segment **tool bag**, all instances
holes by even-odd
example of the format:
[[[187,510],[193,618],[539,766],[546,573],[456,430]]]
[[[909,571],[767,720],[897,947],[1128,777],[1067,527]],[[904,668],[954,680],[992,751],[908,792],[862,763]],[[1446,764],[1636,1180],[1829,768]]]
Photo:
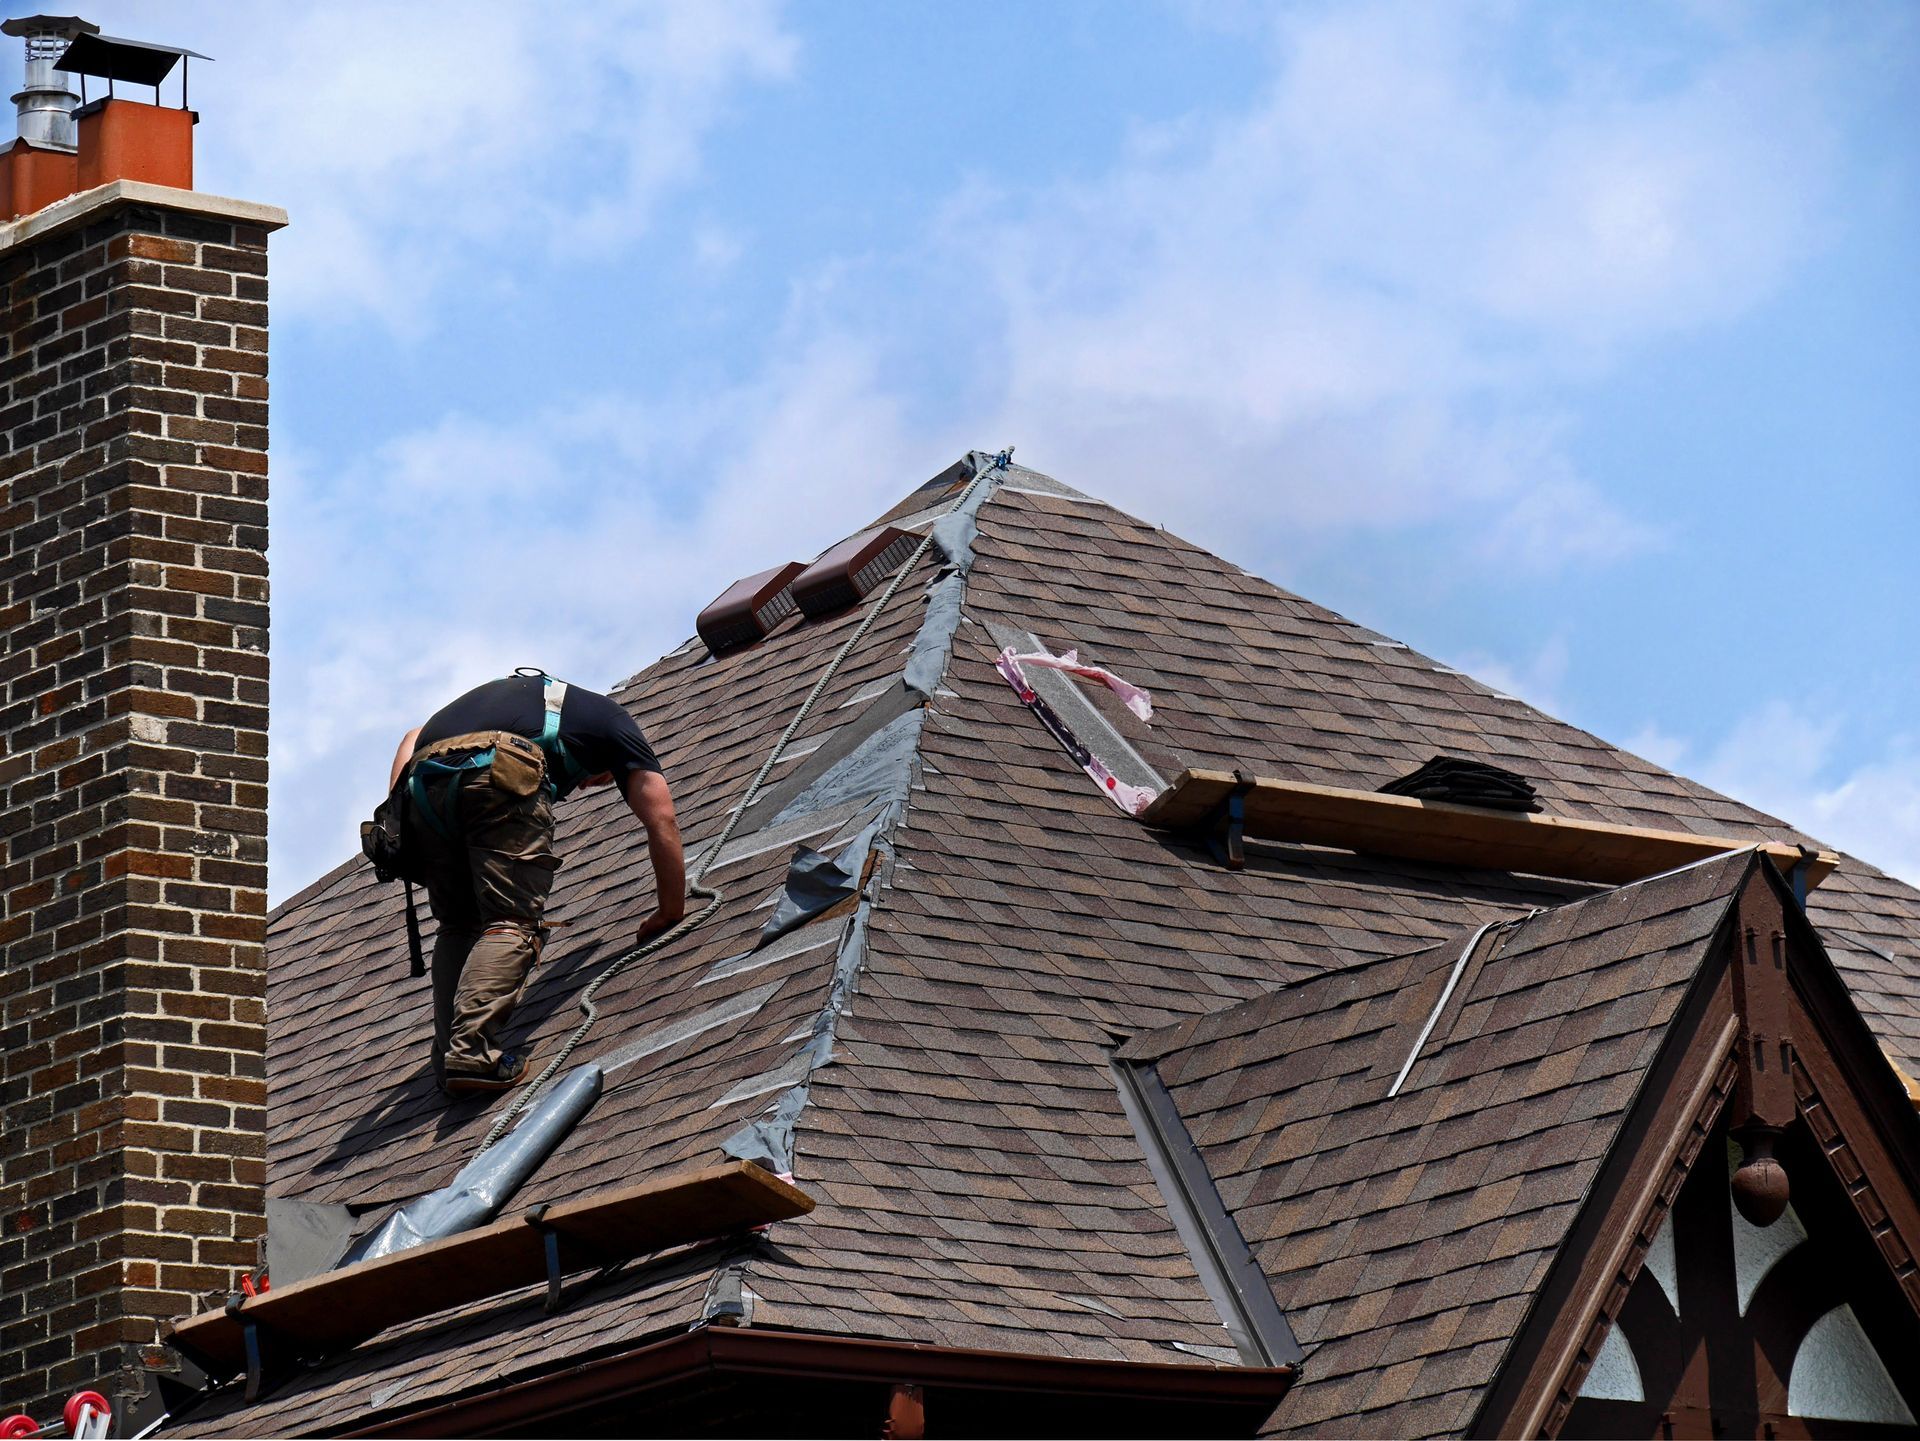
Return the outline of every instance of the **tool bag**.
[[[531,671],[543,681],[543,731],[532,739],[506,732],[465,735],[442,740],[410,760],[388,796],[361,827],[362,848],[382,882],[400,878],[405,883],[406,911],[412,974],[417,977],[426,974],[412,885],[426,880],[424,857],[409,843],[407,817],[416,810],[442,837],[450,840],[459,828],[457,779],[446,788],[447,813],[443,814],[430,799],[425,784],[430,777],[455,777],[468,770],[487,768],[492,784],[516,796],[529,797],[544,786],[555,797],[571,789],[583,773],[560,738],[560,723],[567,685],[542,672]],[[442,760],[440,754],[469,751],[459,760]]]
[[[413,887],[415,883],[425,881],[424,862],[417,849],[409,846],[406,822],[406,781],[404,775],[375,811],[372,820],[361,823],[361,841],[363,852],[372,863],[377,879],[385,883],[399,878],[404,884],[411,975],[418,978],[426,973]]]

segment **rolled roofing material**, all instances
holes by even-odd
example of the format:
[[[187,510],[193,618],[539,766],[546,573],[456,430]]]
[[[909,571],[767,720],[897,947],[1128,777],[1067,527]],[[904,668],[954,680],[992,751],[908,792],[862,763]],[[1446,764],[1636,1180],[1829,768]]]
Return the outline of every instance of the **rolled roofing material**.
[[[470,1161],[446,1187],[405,1204],[347,1251],[333,1269],[382,1257],[477,1227],[493,1219],[597,1101],[603,1076],[599,1065],[589,1064],[576,1069],[560,1083],[502,1140]]]
[[[838,856],[830,858],[804,845],[797,845],[774,913],[764,924],[760,933],[761,945],[779,938],[826,910],[859,893],[868,856],[882,824],[891,817],[883,814],[847,843]]]
[[[794,1169],[794,1125],[809,1100],[811,1073],[831,1059],[838,1021],[851,998],[866,956],[867,926],[872,904],[864,902],[857,910],[845,940],[836,956],[834,974],[826,1001],[812,1025],[808,1041],[782,1071],[790,1067],[798,1078],[779,1096],[763,1117],[743,1127],[722,1144],[723,1153],[733,1158],[753,1162],[781,1176],[791,1176]]]
[[[913,698],[932,699],[946,671],[962,612],[978,509],[995,488],[990,479],[933,523],[933,538],[945,561],[944,573],[927,588],[927,609],[912,643],[902,679],[912,707],[892,713],[884,694],[872,703],[877,724],[844,756],[835,759],[798,794],[784,803],[776,822],[849,798],[883,802],[877,817],[831,861],[800,848],[775,914],[762,930],[762,946],[859,891],[871,852],[884,862],[890,853],[885,839],[904,810],[915,773],[925,711]],[[812,1072],[831,1060],[838,1021],[849,1003],[865,960],[870,899],[856,907],[836,955],[829,993],[800,1050],[776,1068],[734,1087],[733,1099],[746,1099],[766,1088],[780,1092],[760,1116],[723,1142],[723,1153],[789,1176],[794,1168],[794,1129],[809,1099]],[[985,476],[996,462],[976,451],[967,458],[976,476]]]

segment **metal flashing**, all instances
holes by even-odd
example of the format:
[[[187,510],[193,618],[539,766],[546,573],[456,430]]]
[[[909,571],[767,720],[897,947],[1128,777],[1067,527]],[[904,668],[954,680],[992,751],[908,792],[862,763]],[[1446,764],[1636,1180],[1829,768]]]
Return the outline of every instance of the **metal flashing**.
[[[1513,918],[1496,918],[1481,925],[1469,939],[1453,966],[1448,979],[1387,1093],[1388,1098],[1396,1098],[1449,1002],[1467,965],[1488,931],[1497,925],[1510,923]]]
[[[1238,1228],[1225,1207],[1173,1101],[1152,1062],[1131,1062],[1114,1056],[1112,1066],[1123,1105],[1177,1230],[1244,1366],[1297,1367],[1305,1356]]]
[[[838,943],[839,933],[819,934],[809,929],[796,932],[766,946],[717,961],[695,982],[696,987],[708,985],[727,977],[752,971],[774,962],[787,959]]]
[[[1069,674],[1036,666],[1023,671],[1028,684],[1068,726],[1074,735],[1094,751],[1123,782],[1155,791],[1165,790],[1167,781],[1093,704]],[[988,621],[986,628],[997,649],[1029,653],[1046,649],[1031,631]]]

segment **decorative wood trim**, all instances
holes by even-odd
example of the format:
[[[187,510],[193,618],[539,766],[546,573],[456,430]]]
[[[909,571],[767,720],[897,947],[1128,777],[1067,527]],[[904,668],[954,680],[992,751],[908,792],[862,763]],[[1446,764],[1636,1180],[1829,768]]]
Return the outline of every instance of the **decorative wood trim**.
[[[1574,1354],[1569,1358],[1544,1414],[1525,1434],[1553,1436],[1561,1429],[1600,1349],[1626,1301],[1656,1235],[1668,1221],[1672,1208],[1721,1112],[1735,1088],[1739,1068],[1731,1035],[1722,1037],[1726,1055],[1699,1097],[1677,1148],[1669,1158],[1656,1193],[1642,1211],[1637,1224],[1628,1232],[1624,1253]]]
[[[1879,1251],[1891,1269],[1906,1299],[1920,1318],[1920,1262],[1911,1241],[1896,1220],[1895,1212],[1914,1210],[1912,1197],[1885,1198],[1868,1165],[1862,1165],[1861,1148],[1851,1144],[1833,1110],[1796,1052],[1792,1073],[1800,1112]]]
[[[1468,1433],[1477,1436],[1542,1436],[1549,1411],[1563,1418],[1566,1407],[1555,1408],[1563,1389],[1576,1393],[1593,1354],[1586,1345],[1594,1335],[1594,1318],[1604,1300],[1618,1312],[1654,1234],[1641,1223],[1656,1212],[1664,1218],[1688,1165],[1732,1090],[1731,1064],[1739,1027],[1725,960],[1729,920],[1711,942],[1694,989],[1671,1024],[1668,1037],[1573,1228],[1521,1326]]]

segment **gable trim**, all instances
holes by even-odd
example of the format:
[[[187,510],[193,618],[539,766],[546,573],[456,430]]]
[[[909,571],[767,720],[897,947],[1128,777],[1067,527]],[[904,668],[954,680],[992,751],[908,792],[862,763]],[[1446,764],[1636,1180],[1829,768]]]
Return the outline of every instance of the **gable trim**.
[[[1629,1295],[1656,1236],[1667,1223],[1680,1192],[1735,1087],[1738,1068],[1728,1043],[1728,1051],[1694,1114],[1678,1152],[1666,1168],[1659,1189],[1633,1229],[1627,1233],[1627,1247],[1575,1352],[1565,1360],[1563,1372],[1536,1424],[1526,1427],[1525,1435],[1556,1435],[1560,1431]]]
[[[1920,1314],[1920,1127],[1807,920],[1773,867],[1755,862],[1721,926],[1632,1113],[1519,1331],[1469,1434],[1552,1436],[1564,1425],[1591,1366],[1709,1133],[1731,1102],[1734,1126],[1758,1121],[1749,1113],[1751,1078],[1763,1038],[1769,1050],[1790,1035],[1792,1119],[1804,1120],[1917,1319]],[[1753,900],[1783,902],[1776,923],[1785,929],[1789,997],[1782,1037],[1763,1036],[1741,1007],[1735,970],[1741,962],[1738,930],[1750,920]],[[1684,1111],[1673,1103],[1689,1075]]]
[[[1561,1397],[1569,1409],[1611,1319],[1602,1309],[1622,1305],[1649,1247],[1715,1120],[1734,1090],[1739,1023],[1726,970],[1727,939],[1736,909],[1730,898],[1688,998],[1670,1024],[1667,1039],[1645,1079],[1611,1151],[1522,1322],[1467,1434],[1475,1436],[1539,1436]]]

